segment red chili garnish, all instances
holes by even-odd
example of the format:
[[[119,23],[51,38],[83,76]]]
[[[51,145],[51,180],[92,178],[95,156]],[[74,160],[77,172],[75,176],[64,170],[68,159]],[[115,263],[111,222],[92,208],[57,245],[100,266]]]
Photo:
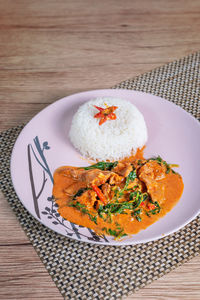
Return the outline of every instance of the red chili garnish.
[[[142,203],[140,204],[142,207],[146,205],[145,204],[144,202],[140,202]]]
[[[108,120],[115,120],[117,118],[115,113],[113,112],[119,107],[115,106],[111,106],[106,108],[105,109],[94,105],[94,107],[100,111],[101,112],[99,112],[93,116],[95,117],[93,118],[100,118],[99,125],[101,125],[107,121]]]
[[[107,202],[105,197],[101,190],[95,185],[93,184],[91,185],[93,190],[94,190],[101,201],[105,204],[107,203],[105,202]]]
[[[94,107],[100,111],[100,112],[104,110],[105,109],[94,105]]]
[[[149,210],[151,210],[155,209],[155,205],[151,203],[150,202],[147,206]]]

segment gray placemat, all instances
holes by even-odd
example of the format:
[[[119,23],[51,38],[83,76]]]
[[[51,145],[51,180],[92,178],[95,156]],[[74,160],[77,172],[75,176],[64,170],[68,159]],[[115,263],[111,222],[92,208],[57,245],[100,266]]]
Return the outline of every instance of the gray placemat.
[[[33,218],[23,206],[17,197],[12,186],[9,169],[11,151],[15,141],[23,126],[19,126],[10,129],[0,134],[0,187],[16,215],[20,223],[56,285],[65,299],[118,299],[148,284],[179,266],[200,253],[200,217],[198,217],[184,228],[173,234],[157,241],[138,245],[117,247],[89,244],[72,240],[68,238],[61,236],[46,228]],[[200,53],[194,53],[184,58],[158,68],[135,78],[124,81],[113,88],[121,88],[132,89],[151,93],[163,97],[179,105],[199,119],[200,81]]]

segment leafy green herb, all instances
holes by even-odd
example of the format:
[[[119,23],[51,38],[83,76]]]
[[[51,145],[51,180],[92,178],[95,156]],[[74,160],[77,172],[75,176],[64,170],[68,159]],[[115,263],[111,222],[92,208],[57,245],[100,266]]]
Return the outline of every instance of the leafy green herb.
[[[123,189],[119,190],[121,189],[116,189],[115,192],[115,198],[121,198],[123,196],[124,192],[124,191],[128,191],[128,189],[129,191],[128,186],[131,181],[134,181],[135,178],[137,178],[136,170],[133,170],[133,172],[132,170],[126,178],[126,181]]]
[[[106,170],[110,171],[111,170],[115,167],[117,166],[118,162],[119,161],[114,161],[116,162],[99,162],[90,166],[82,168],[86,170],[95,169]]]
[[[140,167],[142,165],[142,161],[139,159],[137,162],[137,163]]]
[[[98,211],[99,217],[103,218],[103,215],[102,215],[104,212],[104,206],[103,205],[99,205]]]
[[[143,201],[142,202],[148,199],[148,197],[149,197],[147,193],[143,193],[142,196],[143,194]]]
[[[157,161],[159,165],[163,164],[166,168],[166,174],[169,174],[171,170],[174,174],[176,173],[173,169],[172,171],[172,167],[179,167],[179,165],[175,164],[169,164],[159,156],[157,157],[153,157],[149,159],[148,160],[148,161],[152,160]]]
[[[142,220],[140,216],[136,215],[136,219],[138,222],[142,222],[140,221]]]
[[[138,209],[134,211],[134,215],[139,215],[142,211],[142,209]]]
[[[121,227],[119,223],[117,222],[115,222],[116,228],[116,229],[121,230]]]
[[[132,200],[133,202],[133,207],[134,209],[140,206],[141,203],[147,199],[148,195],[145,193],[143,193],[139,191],[135,191],[131,193],[130,194],[129,198],[131,202]]]
[[[156,200],[155,202],[151,201],[151,204],[152,202],[155,206],[155,208],[151,210],[145,212],[148,217],[151,217],[149,216],[154,215],[160,213],[160,211],[161,209],[159,204]]]
[[[118,199],[122,198],[122,197],[124,194],[124,189],[120,190],[118,190],[117,197]]]
[[[135,192],[130,193],[129,198],[131,202],[134,198],[138,198],[139,194],[139,192],[137,191],[133,191]]]
[[[114,191],[114,198],[117,199],[120,189],[118,188],[117,187]]]
[[[168,165],[172,168],[175,167],[179,167],[179,165],[177,164],[170,164]]]
[[[136,220],[139,222],[141,222],[142,219],[140,215],[142,211],[142,209],[138,209],[133,212],[133,216],[135,216]]]
[[[122,237],[127,236],[126,232],[125,234],[123,229],[119,230],[113,230],[109,228],[108,230],[105,226],[104,228],[101,229],[106,232],[108,234],[117,238],[121,238]]]
[[[88,215],[92,222],[93,221],[96,225],[97,223],[97,214],[93,215],[90,212],[86,207],[86,205],[79,203],[81,202],[75,201],[77,202],[72,202],[72,203],[68,205],[71,207],[73,207],[77,209],[81,212]]]
[[[105,219],[103,214],[105,214],[110,217],[111,217],[111,214],[117,215],[118,214],[122,214],[126,213],[123,211],[126,209],[132,209],[132,205],[134,204],[127,202],[122,202],[120,203],[110,203],[104,206],[100,206],[98,210],[98,213],[101,218]]]
[[[93,221],[97,226],[97,215],[95,216],[89,215],[89,216],[92,222]]]
[[[79,189],[77,193],[74,195],[72,200],[76,200],[76,198],[81,196],[85,191],[89,189],[90,188],[82,188],[80,189]]]
[[[161,157],[159,156],[155,157],[153,157],[147,160],[148,161],[153,160],[159,162],[157,163],[161,165],[162,161],[163,161]]]
[[[146,197],[147,196],[146,193],[143,193],[139,191],[136,191],[130,194],[130,201],[119,202],[109,203],[106,205],[100,205],[97,212],[98,212],[98,215],[103,219],[109,221],[107,220],[112,219],[112,214],[116,215],[119,214],[126,214],[128,213],[124,210],[130,210],[132,211],[139,207],[142,202]]]
[[[126,190],[130,182],[132,181],[137,177],[136,170],[133,170],[133,172],[132,170],[126,178],[126,182],[124,188],[124,190]]]
[[[81,202],[76,201],[78,202],[73,202],[70,204],[69,205],[70,207],[74,207],[80,209],[78,210],[83,209],[87,207],[85,205],[80,203]]]
[[[158,214],[159,213],[161,209],[159,204],[156,200],[154,203],[154,204],[156,207],[156,208],[150,211],[153,215]]]
[[[170,170],[170,168],[168,164],[166,166],[166,174],[169,174]]]

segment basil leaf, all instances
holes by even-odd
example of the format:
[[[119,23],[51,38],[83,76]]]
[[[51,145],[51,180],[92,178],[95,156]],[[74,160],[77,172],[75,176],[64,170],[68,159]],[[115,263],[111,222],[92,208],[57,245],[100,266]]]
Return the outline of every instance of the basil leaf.
[[[116,162],[99,162],[90,166],[82,168],[86,170],[95,169],[106,170],[110,171],[111,170],[115,167],[117,166],[118,162],[119,161],[114,161]]]
[[[124,190],[126,190],[130,182],[132,181],[137,177],[136,170],[134,170],[129,173],[129,174],[126,178],[125,187],[124,185]]]
[[[73,196],[73,200],[74,200],[78,197],[79,197],[87,190],[89,189],[87,188],[82,188],[80,189],[79,189],[77,193]]]

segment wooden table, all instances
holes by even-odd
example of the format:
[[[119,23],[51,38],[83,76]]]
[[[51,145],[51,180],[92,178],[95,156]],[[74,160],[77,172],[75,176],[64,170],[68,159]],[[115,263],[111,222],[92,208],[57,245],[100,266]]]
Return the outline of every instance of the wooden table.
[[[66,95],[86,90],[111,87],[117,83],[198,50],[200,46],[200,1],[174,0],[146,0],[126,1],[92,0],[79,1],[67,0],[15,0],[0,0],[0,131],[27,121],[48,104]],[[0,299],[17,299],[26,300],[31,299],[63,299],[21,228],[14,214],[1,193],[0,203]],[[196,257],[191,261],[126,299],[200,299],[200,257]]]

